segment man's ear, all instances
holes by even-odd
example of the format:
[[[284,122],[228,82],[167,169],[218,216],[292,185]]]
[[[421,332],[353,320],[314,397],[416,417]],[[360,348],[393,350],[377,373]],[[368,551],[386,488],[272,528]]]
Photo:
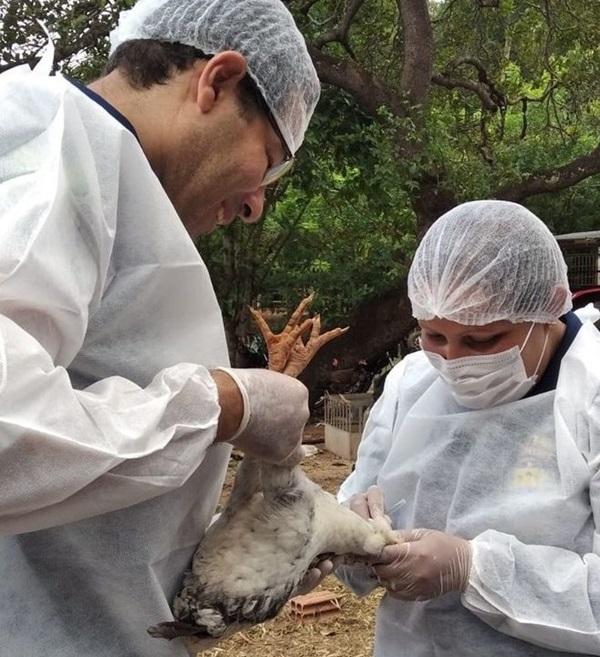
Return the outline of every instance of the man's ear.
[[[247,71],[246,58],[236,51],[224,51],[207,60],[197,80],[197,86],[196,101],[200,110],[204,113],[210,112],[223,92],[234,91],[238,83],[245,77]]]

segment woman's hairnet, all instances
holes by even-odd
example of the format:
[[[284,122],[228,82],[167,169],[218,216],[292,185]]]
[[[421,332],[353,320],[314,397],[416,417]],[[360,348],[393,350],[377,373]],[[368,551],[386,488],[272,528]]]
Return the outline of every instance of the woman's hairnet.
[[[320,84],[304,40],[287,8],[278,0],[140,0],[132,9],[121,13],[118,25],[111,33],[111,52],[123,42],[134,39],[150,39],[180,43],[198,48],[208,55],[228,50],[239,52],[246,58],[249,75],[254,79],[273,115],[291,153],[295,153],[300,146],[320,94]]]
[[[547,227],[531,212],[516,203],[501,201],[476,201],[463,204],[446,213],[432,225],[417,249],[408,277],[408,290],[414,317],[418,319],[442,318],[468,325],[482,325],[501,320],[516,322],[531,321],[546,323],[552,322],[572,308],[567,277],[567,267],[557,242]]]

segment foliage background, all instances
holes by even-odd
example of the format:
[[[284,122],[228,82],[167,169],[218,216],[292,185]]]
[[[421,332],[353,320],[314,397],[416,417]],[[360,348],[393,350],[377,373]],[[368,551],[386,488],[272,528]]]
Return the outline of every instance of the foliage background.
[[[418,238],[441,212],[466,199],[497,197],[521,201],[542,218],[555,233],[599,229],[600,177],[600,17],[597,3],[581,0],[288,0],[288,4],[306,38],[324,86],[322,98],[291,176],[270,194],[265,221],[249,228],[235,225],[198,242],[210,270],[224,311],[233,361],[240,365],[262,357],[245,310],[250,303],[276,309],[290,309],[307,290],[317,290],[314,306],[328,324],[352,322],[353,328],[343,340],[324,354],[308,377],[316,388],[325,386],[332,354],[339,356],[345,368],[356,369],[359,358],[375,364],[405,338],[412,326],[403,284]],[[37,59],[46,37],[36,20],[41,18],[57,42],[57,64],[65,72],[86,82],[99,75],[108,50],[108,33],[119,11],[132,5],[132,0],[98,0],[62,2],[0,0],[0,69]]]

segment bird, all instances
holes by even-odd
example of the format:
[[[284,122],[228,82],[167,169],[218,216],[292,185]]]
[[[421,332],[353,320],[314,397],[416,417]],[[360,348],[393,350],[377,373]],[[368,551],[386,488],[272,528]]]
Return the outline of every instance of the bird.
[[[387,517],[366,520],[342,504],[308,477],[298,465],[291,467],[269,464],[246,455],[237,470],[231,494],[221,514],[208,528],[193,557],[191,569],[184,577],[183,587],[175,597],[172,609],[175,620],[162,622],[147,629],[151,637],[167,639],[182,638],[191,654],[207,649],[238,631],[276,616],[296,590],[308,571],[320,560],[342,554],[350,561],[378,557],[386,545],[398,542]]]

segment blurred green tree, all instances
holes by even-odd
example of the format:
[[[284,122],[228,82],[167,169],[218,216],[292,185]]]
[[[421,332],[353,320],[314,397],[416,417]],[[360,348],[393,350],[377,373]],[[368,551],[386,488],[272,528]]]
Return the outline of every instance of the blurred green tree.
[[[269,190],[265,221],[251,227],[232,226],[200,241],[198,245],[211,271],[223,309],[234,363],[261,362],[261,348],[250,326],[246,306],[254,302],[266,307],[291,308],[309,288],[318,291],[314,306],[328,324],[350,322],[353,328],[341,339],[327,346],[305,376],[315,390],[325,386],[332,357],[352,369],[361,358],[375,365],[405,338],[412,326],[403,282],[418,238],[439,215],[460,201],[490,196],[525,203],[557,233],[597,228],[600,193],[600,27],[595,4],[585,0],[527,0],[286,0],[305,36],[325,90],[293,172],[277,189]],[[134,0],[72,0],[58,4],[45,0],[0,0],[0,71],[18,63],[35,63],[46,40],[40,19],[57,43],[56,66],[85,82],[99,75],[108,52],[108,35],[119,11],[132,5]]]

